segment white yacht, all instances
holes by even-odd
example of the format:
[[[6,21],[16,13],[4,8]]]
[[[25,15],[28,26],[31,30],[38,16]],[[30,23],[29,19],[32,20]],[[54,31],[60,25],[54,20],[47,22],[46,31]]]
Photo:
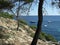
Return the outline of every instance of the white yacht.
[[[53,21],[48,21],[48,23],[51,23]]]
[[[47,27],[47,25],[44,25],[44,27]]]

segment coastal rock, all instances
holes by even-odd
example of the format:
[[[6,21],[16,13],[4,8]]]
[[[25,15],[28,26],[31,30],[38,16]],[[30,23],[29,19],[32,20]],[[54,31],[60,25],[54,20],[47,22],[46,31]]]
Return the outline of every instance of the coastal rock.
[[[17,26],[17,21],[15,20],[6,18],[0,17],[0,32],[3,36],[4,37],[0,38],[0,45],[30,45],[32,41],[33,38],[29,35],[32,33],[34,33],[36,32],[32,30],[34,29],[32,29],[27,25],[21,23],[21,26],[19,27],[19,31],[16,30]],[[47,41],[43,41],[39,39],[37,45],[56,45],[54,44],[53,44]],[[28,33],[28,31],[29,31],[29,32]]]

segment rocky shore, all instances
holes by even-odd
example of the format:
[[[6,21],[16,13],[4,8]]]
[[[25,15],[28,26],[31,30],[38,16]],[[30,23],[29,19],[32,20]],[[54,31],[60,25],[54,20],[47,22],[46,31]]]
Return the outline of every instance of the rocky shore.
[[[20,23],[19,31],[16,30],[17,25],[17,21],[15,20],[6,18],[0,17],[0,45],[30,45],[33,38],[29,35],[32,33],[34,33],[36,32],[32,30],[34,29],[32,29],[27,25]],[[55,43],[48,41],[43,41],[39,39],[37,45],[58,45],[57,41],[56,43],[54,42]],[[31,32],[31,33],[30,34],[30,32]]]

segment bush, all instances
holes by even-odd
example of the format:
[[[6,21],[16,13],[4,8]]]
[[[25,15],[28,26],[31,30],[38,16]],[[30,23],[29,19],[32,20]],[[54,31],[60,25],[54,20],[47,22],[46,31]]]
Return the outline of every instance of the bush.
[[[19,19],[19,22],[24,24],[27,25],[27,22],[25,20],[21,19],[20,21]]]
[[[56,42],[57,41],[52,35],[41,32],[40,37],[39,35],[39,39],[50,41]]]
[[[37,27],[35,26],[30,26],[30,28],[33,28],[31,29],[36,30]]]
[[[13,15],[10,14],[6,12],[0,12],[0,17],[8,18],[13,19]]]
[[[31,33],[30,36],[33,37],[34,37],[34,33]]]
[[[8,39],[10,36],[6,34],[0,34],[0,39]]]
[[[49,34],[48,33],[45,37],[47,41],[51,41],[56,42],[57,40],[51,35]]]
[[[50,41],[57,42],[57,41],[52,35],[44,33],[45,32],[41,32],[39,36],[39,39],[44,41],[48,40],[46,41]],[[30,33],[32,34],[29,36],[34,37],[34,33]]]
[[[44,33],[45,32],[41,32],[39,36],[39,39],[43,40],[52,41],[56,42],[57,41],[52,35]],[[30,28],[32,28],[34,30],[38,27],[34,26],[30,26]],[[33,33],[29,36],[33,37],[35,35]]]
[[[39,36],[39,39],[43,40],[47,40],[45,38],[46,33],[41,32]]]

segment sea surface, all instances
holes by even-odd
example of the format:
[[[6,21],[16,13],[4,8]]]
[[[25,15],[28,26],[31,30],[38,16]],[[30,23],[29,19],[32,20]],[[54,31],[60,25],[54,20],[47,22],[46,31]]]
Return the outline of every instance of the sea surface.
[[[58,39],[56,40],[60,41],[60,16],[43,16],[43,21],[42,28],[42,32],[44,32],[48,34],[50,34],[56,38],[54,39]],[[36,26],[37,25],[38,17],[36,16],[21,16],[19,17],[23,19],[29,24],[27,25],[32,25]]]

